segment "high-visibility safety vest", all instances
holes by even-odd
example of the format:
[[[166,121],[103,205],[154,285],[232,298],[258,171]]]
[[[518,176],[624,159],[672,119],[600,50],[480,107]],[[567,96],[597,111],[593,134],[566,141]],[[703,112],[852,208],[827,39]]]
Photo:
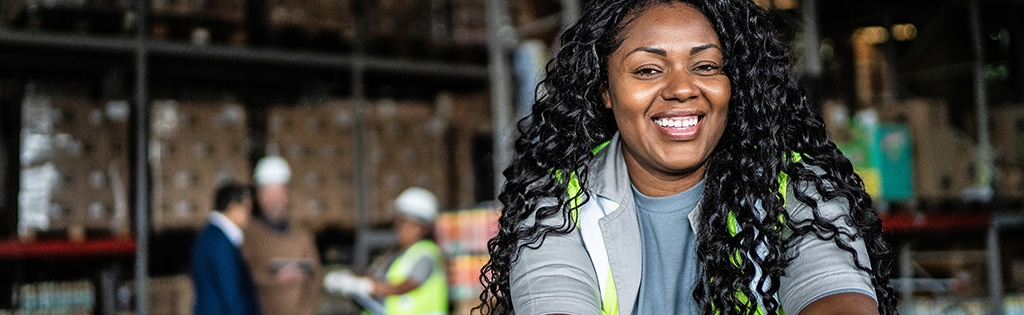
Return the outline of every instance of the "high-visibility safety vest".
[[[571,216],[581,234],[598,277],[598,283],[601,295],[601,315],[616,315],[620,314],[618,298],[613,275],[601,230],[598,223],[605,213],[609,213],[619,208],[619,204],[606,200],[592,200],[590,208],[599,207],[611,208],[607,210],[595,209],[586,209],[586,205],[582,203],[582,188],[574,172],[570,173],[567,191],[569,197]],[[735,236],[739,233],[740,227],[734,214],[731,210],[727,215],[728,229],[731,236]],[[787,193],[788,175],[781,171],[778,177],[781,200],[785,203]],[[741,264],[745,256],[749,257],[750,253],[742,253],[738,250],[731,256],[731,262],[737,266]],[[736,292],[736,297],[741,303],[748,304],[749,298],[742,292]],[[791,161],[798,162],[802,161],[802,155],[794,152],[787,158]],[[756,314],[763,314],[767,313],[757,298]],[[601,144],[591,151],[595,155],[610,143],[610,141]],[[761,267],[755,265],[755,281],[760,278]],[[556,178],[562,179],[561,172],[555,172]],[[751,287],[756,286],[756,282],[751,282]],[[779,309],[778,314],[783,315],[783,311]],[[603,205],[595,204],[604,201]],[[784,219],[780,216],[780,222]],[[716,310],[715,314],[721,313]]]
[[[420,286],[405,294],[389,296],[384,299],[384,310],[386,315],[424,315],[447,314],[449,306],[448,299],[447,281],[444,270],[442,252],[436,244],[429,240],[420,240],[407,248],[391,265],[385,275],[385,280],[392,285],[397,285],[406,281],[410,273],[420,259],[427,256],[434,262],[431,274]]]

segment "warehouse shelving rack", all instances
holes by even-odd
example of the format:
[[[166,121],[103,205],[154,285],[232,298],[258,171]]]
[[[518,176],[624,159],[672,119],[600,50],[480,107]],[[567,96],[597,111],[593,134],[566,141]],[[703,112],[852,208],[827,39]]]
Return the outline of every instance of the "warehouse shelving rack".
[[[362,16],[356,15],[355,36],[351,53],[314,52],[283,49],[202,45],[154,40],[147,37],[149,1],[139,0],[134,3],[134,36],[123,37],[54,33],[5,29],[0,26],[0,47],[41,50],[62,55],[84,53],[113,58],[129,58],[134,71],[132,94],[129,128],[131,134],[130,173],[131,210],[133,214],[134,238],[130,240],[88,242],[75,247],[60,242],[28,247],[13,243],[3,245],[12,250],[9,258],[26,257],[52,257],[75,253],[95,256],[135,254],[134,270],[135,314],[148,314],[147,289],[149,262],[146,253],[150,251],[150,225],[149,221],[150,193],[148,157],[151,80],[156,71],[151,69],[155,58],[196,60],[290,67],[316,68],[349,75],[350,100],[354,106],[357,153],[366,151],[365,116],[367,74],[398,74],[434,78],[452,78],[469,81],[483,82],[490,89],[493,130],[493,166],[495,190],[500,189],[503,179],[499,174],[511,159],[511,146],[514,128],[512,87],[514,83],[510,71],[509,51],[520,38],[536,31],[566,25],[577,18],[580,6],[578,0],[559,0],[564,11],[518,28],[514,27],[507,10],[508,3],[500,0],[486,0],[487,24],[487,65],[430,61],[420,61],[368,55],[360,31],[363,27]],[[370,247],[390,242],[388,232],[368,230],[367,195],[365,155],[357,154],[355,175],[357,208],[357,235],[354,266],[367,265]],[[99,313],[112,315],[116,281],[112,278],[117,268],[105,271],[101,291],[103,309]],[[48,56],[25,56],[17,62],[36,63],[46,62]]]
[[[131,59],[126,64],[134,65],[133,91],[131,133],[135,135],[131,157],[133,168],[131,172],[132,210],[134,216],[135,240],[117,243],[115,248],[104,247],[102,243],[90,243],[78,249],[67,249],[60,243],[39,247],[27,247],[6,243],[0,244],[0,252],[36,257],[77,251],[91,255],[124,255],[135,252],[135,290],[137,314],[148,314],[147,293],[148,255],[139,255],[149,251],[149,202],[150,198],[148,161],[150,80],[155,72],[151,67],[154,57],[169,60],[194,60],[291,67],[318,68],[349,75],[348,83],[356,115],[356,150],[365,151],[366,141],[364,116],[366,105],[366,74],[399,74],[425,77],[483,81],[489,83],[493,128],[495,189],[500,189],[504,179],[499,174],[511,159],[511,145],[514,131],[512,109],[514,84],[508,59],[509,49],[526,34],[535,30],[566,25],[578,16],[579,0],[560,0],[564,11],[559,15],[542,18],[529,25],[517,27],[513,26],[504,0],[487,0],[487,65],[430,61],[416,61],[367,55],[357,30],[352,52],[347,54],[249,47],[199,46],[184,43],[159,41],[148,38],[146,30],[149,0],[135,1],[136,32],[133,37],[91,36],[8,30],[0,27],[0,52],[9,47],[28,48],[63,54],[88,53],[95,55]],[[986,230],[986,260],[988,264],[990,297],[994,306],[1002,297],[999,248],[999,230],[1020,228],[1024,223],[1019,214],[994,213],[988,218],[975,217],[973,228]],[[357,233],[355,265],[366,265],[369,248],[390,242],[390,235],[382,231],[368,230],[366,185],[357,185]],[[917,226],[919,218],[886,217],[885,224],[910,234],[935,226]],[[974,89],[976,111],[984,113],[988,104],[984,96],[984,81],[980,81],[980,61],[974,61],[971,68],[976,83]],[[977,115],[981,147],[987,147],[987,124],[982,115]],[[364,170],[367,163],[363,155],[357,154],[357,170]],[[47,56],[26,56],[26,62],[44,62]],[[366,183],[367,175],[362,172],[356,172],[356,183]],[[975,28],[979,17],[975,6],[970,10]],[[813,31],[814,22],[808,21],[804,26]],[[810,69],[821,61],[808,60]],[[104,295],[112,294],[112,290],[100,289]],[[0,60],[0,70],[8,62]],[[102,300],[109,301],[114,298],[105,296]],[[991,159],[987,152],[981,157]],[[976,49],[981,46],[975,43],[971,47]],[[105,315],[113,312],[103,309]],[[362,27],[357,19],[356,28]],[[811,13],[815,9],[804,7]]]
[[[364,116],[366,103],[364,78],[366,74],[381,73],[483,81],[488,79],[490,71],[487,66],[476,64],[410,60],[366,55],[359,37],[359,23],[357,18],[355,48],[349,54],[219,46],[198,46],[185,43],[159,41],[147,38],[147,16],[149,1],[135,1],[135,37],[118,37],[91,35],[56,34],[42,32],[9,30],[0,27],[0,47],[14,47],[45,50],[51,52],[70,55],[82,52],[103,55],[130,56],[134,65],[134,93],[131,108],[130,133],[134,135],[130,157],[132,167],[130,182],[135,231],[133,240],[88,242],[78,247],[60,242],[36,246],[23,246],[15,242],[2,244],[9,258],[32,257],[58,257],[71,253],[84,254],[92,256],[134,253],[134,285],[136,314],[148,314],[147,288],[149,243],[150,227],[149,221],[150,195],[148,151],[149,145],[149,115],[151,63],[153,57],[232,62],[260,65],[291,66],[316,68],[348,74],[350,78],[351,99],[355,108],[356,152],[365,152],[366,140]],[[367,246],[372,245],[375,239],[387,239],[383,234],[365,230],[368,225],[366,185],[357,184],[357,235],[363,235],[357,243],[355,262],[364,264],[368,259]],[[113,314],[114,289],[101,287],[103,306],[102,314]],[[356,154],[356,170],[365,170],[367,163],[363,154]],[[356,183],[366,183],[365,171],[355,173]]]

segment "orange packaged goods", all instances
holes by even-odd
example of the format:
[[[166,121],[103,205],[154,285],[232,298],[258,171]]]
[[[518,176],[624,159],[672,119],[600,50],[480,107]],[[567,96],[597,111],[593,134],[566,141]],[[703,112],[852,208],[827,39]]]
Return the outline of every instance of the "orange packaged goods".
[[[435,224],[435,237],[439,245],[449,259],[449,278],[450,296],[453,301],[476,299],[483,289],[479,281],[481,269],[489,259],[487,248],[487,242],[493,237],[497,235],[499,210],[491,208],[477,208],[440,213]]]
[[[463,255],[450,258],[449,263],[449,283],[450,299],[455,300],[467,300],[477,298],[483,290],[479,280],[481,270],[489,259],[489,256],[485,254],[477,254],[475,255]]]
[[[497,210],[488,208],[461,210],[441,213],[437,218],[435,236],[439,245],[448,256],[455,256],[467,254],[480,254],[487,253],[487,242],[493,237],[497,235],[498,229],[498,218],[500,214]]]

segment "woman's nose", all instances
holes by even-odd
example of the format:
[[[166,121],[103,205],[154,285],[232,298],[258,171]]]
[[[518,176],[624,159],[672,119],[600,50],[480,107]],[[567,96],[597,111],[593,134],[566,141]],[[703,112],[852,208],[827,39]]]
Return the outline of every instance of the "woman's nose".
[[[666,78],[667,81],[662,91],[661,96],[664,100],[672,100],[682,102],[695,98],[699,95],[699,90],[696,83],[697,76],[686,71],[678,70],[667,73]]]

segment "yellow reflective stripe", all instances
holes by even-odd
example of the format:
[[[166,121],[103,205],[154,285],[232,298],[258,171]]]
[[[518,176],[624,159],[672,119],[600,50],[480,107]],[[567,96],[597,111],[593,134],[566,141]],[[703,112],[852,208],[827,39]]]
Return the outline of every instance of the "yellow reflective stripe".
[[[600,151],[606,147],[610,144],[611,140],[609,140],[600,144],[591,151],[593,155],[594,154],[595,155]]]
[[[798,163],[802,162],[802,157],[803,159],[804,155],[803,153],[794,152],[790,152],[789,159],[791,162]]]
[[[730,211],[727,214],[727,226],[730,236],[735,237],[738,233],[739,225],[734,212]],[[740,250],[736,250],[730,259],[734,266],[738,266],[742,264],[742,258]]]
[[[569,180],[567,189],[567,193],[570,199],[569,201],[570,205],[570,216],[577,227],[579,227],[578,218],[578,212],[581,204],[582,198],[581,192],[582,188],[577,177],[575,172],[571,172],[569,175]],[[611,139],[600,144],[590,152],[595,155],[610,144]],[[556,170],[555,174],[556,179],[561,183],[563,174],[562,170]]]
[[[578,229],[579,226],[578,217],[582,199],[582,188],[576,176],[575,172],[571,172],[569,178],[567,193],[569,198],[570,210],[570,216]],[[561,180],[561,171],[556,171],[556,178]]]
[[[741,305],[749,305],[749,298],[742,292],[738,292],[734,295],[739,301]],[[763,315],[767,313],[764,308],[759,305],[758,304],[755,310],[755,315]],[[720,315],[721,311],[716,307],[714,307],[714,315]],[[780,309],[777,314],[780,315],[784,315],[784,312]],[[736,310],[738,311],[741,309],[737,308]]]
[[[606,289],[602,297],[602,315],[619,315],[619,307],[617,297],[617,293],[614,282],[611,268],[609,268],[606,283]]]
[[[778,180],[779,182],[779,192],[783,203],[783,207],[785,207],[788,198],[787,197],[788,186],[789,178],[788,174],[784,172],[780,172]],[[788,158],[791,162],[796,163],[802,162],[804,154],[796,152],[790,152]],[[785,223],[784,216],[780,212],[778,219],[780,223]]]
[[[735,214],[731,211],[730,210],[727,214],[727,223],[728,229],[730,236],[735,237],[738,233],[739,224],[738,223]]]

